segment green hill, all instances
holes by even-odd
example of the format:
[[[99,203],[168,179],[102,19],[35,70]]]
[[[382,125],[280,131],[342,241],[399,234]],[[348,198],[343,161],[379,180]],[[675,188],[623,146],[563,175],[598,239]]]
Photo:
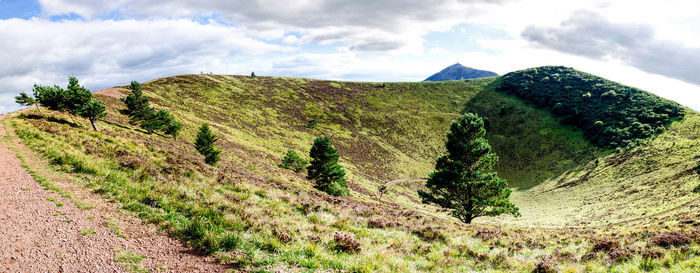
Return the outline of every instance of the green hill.
[[[298,271],[345,270],[359,272],[402,272],[413,271],[464,272],[491,270],[528,272],[541,263],[571,272],[605,270],[628,271],[647,267],[682,272],[698,264],[700,233],[690,233],[699,223],[696,203],[670,213],[626,223],[617,229],[605,230],[600,226],[648,216],[680,206],[700,196],[692,191],[698,182],[700,115],[690,110],[681,120],[665,126],[630,150],[607,150],[590,142],[585,132],[544,108],[538,108],[516,96],[496,89],[503,84],[503,77],[460,81],[405,83],[368,83],[321,81],[308,79],[211,75],[184,75],[153,80],[143,85],[144,93],[157,108],[165,108],[185,124],[179,140],[141,131],[119,112],[125,105],[117,98],[101,95],[96,97],[107,104],[108,114],[99,132],[92,132],[87,121],[61,112],[28,110],[9,119],[19,138],[55,166],[57,173],[72,173],[77,183],[120,202],[124,208],[237,270]],[[414,189],[421,188],[420,182],[394,185],[383,200],[377,200],[376,191],[385,181],[406,177],[425,177],[433,168],[436,157],[444,151],[444,134],[451,120],[466,111],[477,113],[487,119],[487,137],[501,159],[496,170],[516,189],[511,200],[522,209],[523,218],[478,218],[474,225],[459,224],[434,207],[421,204]],[[341,155],[340,162],[345,168],[352,197],[334,198],[314,189],[305,176],[277,167],[288,148],[294,149],[306,156],[315,136],[329,135]],[[205,164],[192,145],[198,126],[206,121],[220,138],[222,158],[217,168]],[[665,229],[680,230],[676,235],[691,240],[668,249],[655,245],[657,232],[665,237]],[[355,240],[360,243],[362,250],[346,250]],[[607,241],[615,243],[600,249],[595,245]],[[644,256],[656,250],[663,255]],[[576,226],[575,232],[561,227]]]

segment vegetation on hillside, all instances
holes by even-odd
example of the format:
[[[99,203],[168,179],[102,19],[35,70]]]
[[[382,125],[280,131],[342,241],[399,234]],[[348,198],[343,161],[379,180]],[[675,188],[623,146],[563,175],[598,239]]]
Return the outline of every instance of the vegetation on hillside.
[[[154,108],[150,106],[148,98],[143,96],[143,92],[140,83],[136,81],[132,81],[130,85],[131,93],[126,97],[121,99],[125,104],[127,108],[120,111],[131,118],[129,123],[133,124],[140,123],[140,127],[145,130],[150,134],[156,131],[161,131],[166,134],[171,135],[176,140],[183,126],[181,122],[177,121],[171,113],[164,109],[160,109],[156,112]]]
[[[682,272],[697,268],[700,236],[690,228],[698,221],[680,222],[696,218],[698,206],[679,211],[663,226],[653,217],[644,227],[606,230],[598,228],[560,229],[512,228],[520,221],[530,221],[534,214],[558,213],[544,220],[568,225],[568,215],[557,210],[592,200],[606,200],[605,206],[615,210],[628,202],[637,208],[606,216],[602,213],[587,215],[599,222],[624,218],[622,213],[642,215],[648,203],[672,206],[688,200],[672,194],[679,201],[658,198],[669,192],[666,184],[691,198],[697,173],[686,174],[687,165],[696,160],[697,142],[690,138],[700,127],[694,112],[649,144],[601,159],[600,169],[584,178],[589,169],[587,164],[567,163],[571,171],[531,191],[545,207],[527,204],[527,213],[520,204],[524,192],[514,191],[510,200],[520,208],[524,218],[492,219],[497,225],[484,225],[480,218],[472,225],[463,225],[430,206],[422,206],[415,190],[421,185],[393,185],[391,194],[379,201],[375,194],[377,186],[389,179],[423,176],[431,171],[436,158],[444,152],[444,129],[464,108],[464,103],[488,93],[509,110],[503,117],[517,128],[532,127],[511,141],[534,140],[521,144],[528,155],[518,158],[497,149],[508,147],[498,133],[486,134],[503,163],[525,166],[513,177],[535,177],[544,170],[533,157],[569,159],[576,156],[555,147],[585,142],[580,133],[561,125],[543,110],[532,109],[493,89],[494,79],[433,83],[356,83],[245,76],[186,75],[156,80],[143,85],[143,92],[155,106],[164,107],[183,120],[182,142],[145,133],[137,126],[129,125],[129,117],[118,112],[125,105],[117,99],[100,95],[96,98],[106,104],[108,114],[99,133],[88,130],[89,124],[71,121],[69,113],[31,110],[8,120],[26,146],[40,153],[60,172],[71,173],[77,183],[120,203],[123,207],[202,252],[207,253],[234,270],[249,271],[455,272],[498,271],[530,272],[539,267],[571,272],[598,271],[625,272],[644,270]],[[280,157],[289,148],[308,152],[314,139],[321,135],[332,135],[352,197],[336,198],[319,191],[303,175],[278,168]],[[217,145],[223,152],[217,168],[204,163],[193,146],[199,125],[208,122],[219,138]],[[592,189],[633,184],[640,193],[600,195]],[[480,102],[474,106],[489,114],[490,128],[499,127],[498,110]],[[575,199],[557,202],[565,191],[576,191]],[[311,118],[318,122],[314,128],[305,128]],[[632,182],[622,183],[610,178],[619,176]],[[552,128],[538,128],[540,120]],[[589,191],[579,191],[581,186],[590,184]],[[517,123],[516,115],[523,115],[523,124]],[[560,185],[558,189],[548,192],[552,184]],[[649,163],[653,170],[639,167]],[[645,148],[640,154],[627,154]],[[540,155],[539,148],[550,149]]]
[[[545,108],[558,116],[563,117],[563,122],[574,125],[583,130],[586,137],[594,143],[600,146],[611,147],[624,147],[635,144],[640,140],[662,132],[672,120],[682,118],[685,112],[684,108],[676,103],[659,97],[636,88],[626,86],[566,67],[547,66],[512,72],[504,75],[498,90],[513,94],[539,107]]]
[[[450,211],[450,214],[465,223],[470,223],[475,218],[483,216],[495,216],[506,213],[519,217],[518,208],[508,201],[511,191],[505,181],[492,171],[499,157],[491,151],[491,147],[484,137],[485,131],[482,119],[471,113],[463,115],[458,121],[453,121],[447,134],[446,148],[448,154],[438,158],[435,167],[435,172],[431,173],[426,183],[429,192],[419,190],[418,194],[425,203],[433,203]]]
[[[22,92],[19,96],[15,97],[15,101],[21,105],[28,105],[37,104],[37,109],[41,110],[38,105],[44,106],[51,110],[64,111],[87,118],[91,123],[94,130],[98,131],[96,121],[105,116],[105,105],[101,102],[93,100],[93,95],[91,91],[79,85],[79,81],[76,77],[70,76],[67,88],[64,89],[56,85],[52,87],[46,86],[34,85],[33,93],[34,97],[29,97],[26,93]]]
[[[288,169],[298,173],[305,171],[307,167],[308,162],[299,155],[296,151],[292,149],[288,149],[286,155],[284,156],[280,165],[281,168]]]

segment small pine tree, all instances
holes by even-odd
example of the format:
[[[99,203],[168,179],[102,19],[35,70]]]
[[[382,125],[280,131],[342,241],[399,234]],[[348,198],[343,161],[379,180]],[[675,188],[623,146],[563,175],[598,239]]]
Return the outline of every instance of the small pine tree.
[[[34,84],[33,93],[35,98],[39,104],[51,110],[63,111],[65,109],[61,109],[61,105],[63,105],[64,95],[65,91],[60,87],[56,85],[52,86],[43,86]]]
[[[124,113],[128,115],[132,119],[128,122],[133,124],[138,121],[145,119],[145,117],[153,111],[150,106],[148,98],[144,97],[140,83],[136,81],[132,81],[130,85],[131,93],[126,97],[121,99],[126,105],[127,109],[122,111]]]
[[[448,132],[446,142],[447,154],[437,159],[435,172],[431,173],[426,183],[429,192],[417,191],[424,203],[433,203],[451,211],[451,215],[468,224],[475,218],[481,216],[494,216],[506,213],[512,214],[516,217],[520,215],[517,207],[508,201],[511,191],[504,180],[491,171],[499,158],[491,151],[491,147],[485,137],[484,121],[475,114],[467,113],[458,121],[453,121]]]
[[[169,113],[162,109],[157,112],[154,112],[153,108],[148,108],[144,113],[141,122],[140,127],[145,130],[150,134],[156,131],[166,129],[166,124],[164,120]]]
[[[195,142],[195,147],[205,158],[205,162],[213,166],[219,161],[220,157],[221,150],[215,149],[214,144],[218,139],[211,131],[208,124],[204,123],[200,128]]]
[[[250,77],[253,78],[257,77],[256,76],[254,72],[251,72],[251,73]]]
[[[346,196],[350,194],[344,178],[345,172],[338,162],[339,155],[328,137],[320,137],[315,139],[314,143],[310,151],[311,164],[308,168],[308,173],[307,178],[316,182],[316,188],[334,196]]]
[[[177,140],[177,137],[183,127],[182,123],[173,119],[171,119],[168,123],[164,131],[167,134],[169,134],[173,136],[174,140]]]
[[[69,83],[67,88],[64,92],[64,99],[60,108],[73,114],[79,114],[83,108],[87,106],[93,98],[93,94],[90,90],[79,85],[77,77],[70,76],[69,79]]]
[[[81,116],[86,118],[90,121],[92,126],[95,131],[99,131],[99,130],[95,122],[106,115],[106,107],[104,103],[98,101],[92,100],[83,107],[78,113]]]
[[[309,163],[301,157],[295,150],[291,149],[290,148],[287,152],[280,165],[281,168],[288,169],[298,173],[303,171],[306,170],[306,165]]]
[[[33,97],[28,96],[25,92],[21,92],[20,95],[16,96],[15,98],[15,102],[21,105],[25,106],[29,106],[36,105],[36,107],[41,113],[41,108],[40,108],[37,100]]]

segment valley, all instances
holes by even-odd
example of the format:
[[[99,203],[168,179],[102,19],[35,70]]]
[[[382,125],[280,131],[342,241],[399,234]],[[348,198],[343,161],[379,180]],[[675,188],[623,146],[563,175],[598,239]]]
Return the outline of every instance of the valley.
[[[681,117],[671,118],[644,138],[627,138],[629,146],[614,147],[596,144],[584,128],[522,97],[499,90],[506,76],[442,82],[347,82],[275,77],[192,74],[156,79],[143,84],[144,94],[156,109],[168,109],[184,126],[177,139],[156,132],[151,134],[129,123],[129,118],[119,110],[126,108],[120,98],[129,93],[128,85],[94,93],[108,110],[96,133],[87,120],[64,112],[30,109],[9,115],[4,124],[12,127],[21,143],[48,163],[54,175],[68,175],[81,188],[118,203],[121,210],[180,240],[204,257],[214,257],[220,265],[235,271],[266,272],[348,271],[353,272],[607,272],[661,271],[666,272],[689,272],[700,267],[700,194],[694,189],[700,185],[700,114],[659,98],[664,107],[650,107],[651,111],[683,112]],[[520,208],[521,216],[479,217],[470,225],[458,222],[434,206],[422,204],[416,190],[424,188],[422,180],[411,180],[389,185],[381,199],[376,195],[380,186],[395,179],[425,177],[434,170],[436,158],[445,152],[444,142],[449,123],[469,111],[485,119],[486,137],[500,159],[495,169],[513,190],[510,201]],[[315,137],[329,136],[338,150],[351,196],[335,198],[315,189],[305,175],[277,167],[288,148],[306,157]],[[199,126],[207,122],[218,137],[223,156],[216,167],[206,164],[192,145]],[[361,245],[359,250],[348,251],[343,245],[349,241]]]

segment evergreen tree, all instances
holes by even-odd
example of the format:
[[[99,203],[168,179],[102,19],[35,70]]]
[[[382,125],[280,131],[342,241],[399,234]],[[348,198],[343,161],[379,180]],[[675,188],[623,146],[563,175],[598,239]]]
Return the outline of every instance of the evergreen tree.
[[[15,98],[15,102],[21,105],[25,106],[29,106],[36,105],[36,107],[41,113],[41,108],[40,108],[37,100],[33,97],[28,96],[25,92],[21,92],[20,95],[16,96]]]
[[[65,90],[56,85],[52,86],[43,86],[35,84],[33,89],[33,93],[35,98],[39,104],[49,109],[63,111],[61,107],[63,104]]]
[[[447,154],[437,159],[435,172],[431,173],[426,183],[429,192],[417,191],[424,203],[432,203],[449,210],[453,216],[466,223],[470,223],[474,218],[482,216],[494,216],[506,213],[519,216],[518,208],[508,201],[511,191],[507,186],[507,182],[491,171],[499,158],[491,151],[491,147],[485,137],[484,121],[475,114],[469,113],[461,117],[460,121],[453,121],[448,132],[446,142]]]
[[[283,159],[281,164],[280,165],[281,168],[283,168],[291,170],[298,173],[302,171],[306,170],[306,166],[308,162],[302,158],[301,157],[296,151],[292,149],[288,149],[287,153]]]
[[[195,147],[205,158],[205,162],[213,166],[219,161],[220,157],[221,150],[215,149],[214,144],[218,139],[211,131],[208,124],[204,123],[200,128],[195,142]]]
[[[144,97],[140,83],[136,81],[132,81],[130,85],[131,93],[127,97],[120,99],[126,104],[127,109],[122,112],[132,118],[129,122],[133,124],[134,123],[140,120],[143,120],[147,115],[152,113],[153,111],[150,106],[148,98]]]
[[[171,119],[166,127],[164,131],[164,133],[169,134],[173,136],[174,140],[177,140],[177,137],[183,127],[182,123],[173,119]]]
[[[61,104],[60,109],[69,112],[73,114],[79,114],[83,108],[87,106],[93,98],[93,94],[90,90],[79,85],[77,77],[70,76],[69,79],[69,83],[66,90],[64,90],[64,98]]]
[[[311,163],[308,169],[308,173],[307,178],[316,182],[316,188],[334,196],[346,196],[350,194],[344,178],[345,172],[338,162],[339,155],[328,137],[320,137],[315,139],[314,143],[310,151]]]
[[[250,77],[253,78],[257,77],[256,76],[254,72],[251,72],[251,73]]]
[[[95,131],[99,131],[99,130],[95,122],[106,115],[106,107],[104,103],[94,100],[92,100],[83,107],[78,113],[82,117],[88,118]]]
[[[140,127],[145,130],[150,134],[156,131],[161,130],[166,130],[169,124],[167,123],[173,118],[168,111],[161,109],[154,113],[152,108],[148,108],[141,122]]]

